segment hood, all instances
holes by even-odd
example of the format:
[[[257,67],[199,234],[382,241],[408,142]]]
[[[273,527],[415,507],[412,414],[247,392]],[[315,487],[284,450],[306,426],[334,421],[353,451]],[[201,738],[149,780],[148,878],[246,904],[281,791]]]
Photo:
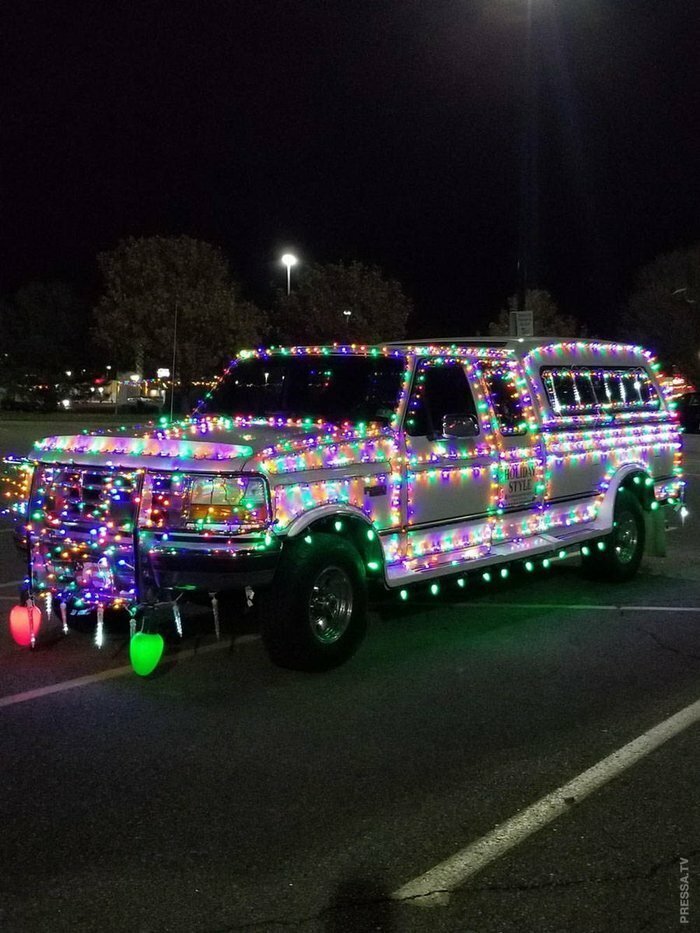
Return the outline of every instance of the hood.
[[[199,418],[177,423],[168,428],[120,430],[114,433],[93,432],[75,435],[54,435],[36,441],[31,457],[41,461],[136,468],[176,470],[195,470],[220,469],[224,466],[242,471],[253,457],[292,440],[295,447],[314,440],[321,434],[331,433],[338,437],[354,436],[356,432],[351,426],[335,427],[328,425],[290,423],[286,420],[214,418]]]

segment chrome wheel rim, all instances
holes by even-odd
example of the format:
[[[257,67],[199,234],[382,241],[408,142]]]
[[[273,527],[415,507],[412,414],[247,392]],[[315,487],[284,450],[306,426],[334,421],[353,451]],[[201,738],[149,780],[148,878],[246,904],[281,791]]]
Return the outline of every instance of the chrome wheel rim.
[[[628,563],[633,559],[637,549],[639,535],[637,525],[633,515],[628,512],[624,512],[616,522],[615,535],[615,548],[618,558],[621,563]]]
[[[353,603],[353,590],[352,583],[348,575],[342,568],[331,566],[323,569],[316,578],[312,586],[309,600],[308,613],[312,633],[319,642],[326,645],[335,643],[341,638],[347,629],[351,619]]]

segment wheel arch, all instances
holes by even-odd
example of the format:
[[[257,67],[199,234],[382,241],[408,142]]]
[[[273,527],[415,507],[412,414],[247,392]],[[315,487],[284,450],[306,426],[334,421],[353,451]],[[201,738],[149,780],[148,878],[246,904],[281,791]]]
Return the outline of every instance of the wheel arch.
[[[382,578],[384,574],[384,556],[379,536],[370,519],[360,510],[352,506],[333,504],[319,507],[298,517],[291,523],[286,535],[290,541],[312,537],[316,533],[327,534],[344,539],[353,545],[358,552],[368,577]]]
[[[629,490],[638,500],[644,512],[650,511],[654,500],[653,478],[649,471],[648,465],[641,461],[633,463],[628,463],[618,468],[610,478],[605,480],[603,487],[604,493],[603,503],[599,511],[597,524],[607,529],[612,528],[615,503],[618,493],[622,489]]]

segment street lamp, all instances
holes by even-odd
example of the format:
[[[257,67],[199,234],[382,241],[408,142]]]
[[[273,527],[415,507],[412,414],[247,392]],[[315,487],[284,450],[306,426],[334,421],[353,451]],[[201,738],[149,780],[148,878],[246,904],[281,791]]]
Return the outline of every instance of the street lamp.
[[[346,331],[350,330],[349,329],[350,322],[350,318],[352,314],[352,310],[346,309],[342,312],[345,318],[346,322]]]
[[[291,267],[296,265],[298,261],[297,257],[289,252],[282,255],[281,260],[282,264],[286,266],[287,272],[287,295],[289,295],[291,290]]]

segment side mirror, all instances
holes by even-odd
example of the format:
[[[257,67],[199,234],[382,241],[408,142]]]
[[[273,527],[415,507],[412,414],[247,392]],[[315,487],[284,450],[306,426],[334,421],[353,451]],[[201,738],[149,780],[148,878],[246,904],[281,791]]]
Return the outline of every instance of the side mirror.
[[[464,415],[458,414],[445,414],[442,420],[442,430],[443,436],[454,437],[473,437],[479,435],[479,428],[478,421],[475,415],[468,414]]]

